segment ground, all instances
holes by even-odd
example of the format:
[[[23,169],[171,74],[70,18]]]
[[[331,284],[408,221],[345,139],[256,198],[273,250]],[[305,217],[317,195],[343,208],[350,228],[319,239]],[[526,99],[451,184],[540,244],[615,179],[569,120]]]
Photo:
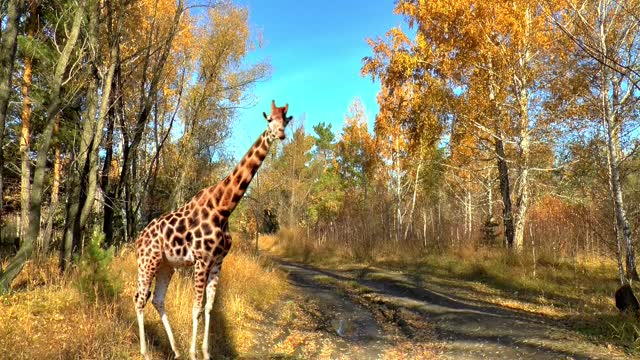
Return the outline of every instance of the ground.
[[[637,322],[617,313],[610,295],[617,286],[609,266],[596,266],[583,273],[579,266],[549,265],[539,269],[533,282],[528,272],[520,277],[515,276],[531,265],[506,265],[494,258],[477,260],[487,267],[457,266],[470,257],[436,256],[433,261],[425,257],[420,264],[387,262],[351,263],[343,259],[307,264],[266,252],[257,258],[252,251],[237,249],[226,258],[221,275],[220,291],[214,304],[210,350],[216,359],[569,359],[627,359],[637,355],[636,332],[623,341],[624,329],[638,331]],[[124,247],[113,259],[106,278],[99,277],[98,287],[83,288],[78,285],[92,273],[81,267],[60,278],[55,259],[28,263],[10,294],[0,297],[0,359],[140,359],[137,329],[132,301],[136,285],[136,260],[132,250]],[[167,308],[180,351],[186,355],[191,337],[191,312],[193,293],[192,273],[186,268],[176,273],[168,291]],[[148,304],[145,324],[153,359],[172,359],[173,355],[157,312]],[[111,297],[96,299],[97,290],[107,285],[115,289]]]
[[[291,312],[275,321],[273,327],[263,328],[266,341],[255,348],[254,358],[375,359],[421,358],[466,359],[622,359],[630,357],[613,348],[593,343],[561,323],[530,312],[520,311],[473,299],[455,289],[438,285],[436,281],[428,282],[401,272],[368,266],[356,266],[330,270],[273,257],[273,261],[287,274],[296,295],[287,301],[297,304]]]

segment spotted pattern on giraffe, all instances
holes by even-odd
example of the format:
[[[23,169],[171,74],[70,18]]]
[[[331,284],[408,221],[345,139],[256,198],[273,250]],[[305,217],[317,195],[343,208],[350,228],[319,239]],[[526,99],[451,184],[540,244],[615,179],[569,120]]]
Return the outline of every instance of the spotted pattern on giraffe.
[[[144,321],[143,310],[150,296],[151,285],[155,277],[156,284],[152,303],[159,313],[176,357],[179,356],[168,319],[164,309],[164,298],[175,267],[194,266],[194,283],[195,293],[193,309],[193,320],[194,326],[190,351],[191,357],[195,358],[198,314],[202,309],[205,287],[207,292],[207,304],[205,308],[205,324],[209,324],[210,313],[223,260],[232,247],[232,238],[229,231],[228,218],[241,200],[255,174],[265,158],[272,142],[277,139],[284,140],[284,129],[292,118],[287,116],[288,106],[277,107],[273,101],[270,115],[263,114],[268,123],[267,128],[248,151],[231,173],[216,185],[200,190],[192,199],[179,209],[154,219],[144,228],[136,242],[136,249],[138,269],[138,286],[134,298],[140,334],[141,353],[147,357],[144,329]],[[209,329],[205,327],[203,350],[205,360],[209,358],[208,340]]]

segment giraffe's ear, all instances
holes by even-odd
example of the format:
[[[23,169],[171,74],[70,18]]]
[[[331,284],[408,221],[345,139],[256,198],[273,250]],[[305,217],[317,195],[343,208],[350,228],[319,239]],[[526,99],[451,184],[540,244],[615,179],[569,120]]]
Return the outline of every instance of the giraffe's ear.
[[[290,116],[286,117],[286,122],[287,124],[292,120],[293,116]]]
[[[275,100],[272,100],[271,106],[272,112],[276,109],[276,107]]]
[[[286,114],[288,110],[288,104],[289,103],[285,104],[284,109],[284,113]]]
[[[264,111],[263,114],[263,115],[265,119],[269,122],[271,121],[271,120]]]

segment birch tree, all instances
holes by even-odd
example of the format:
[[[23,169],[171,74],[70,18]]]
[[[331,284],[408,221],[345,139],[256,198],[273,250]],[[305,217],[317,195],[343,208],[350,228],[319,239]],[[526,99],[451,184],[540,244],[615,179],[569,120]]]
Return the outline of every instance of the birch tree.
[[[567,13],[572,21],[567,22],[556,19],[556,24],[568,35],[584,58],[589,59],[583,66],[593,69],[588,81],[585,106],[591,109],[592,117],[606,143],[607,170],[612,203],[614,207],[616,232],[625,252],[625,275],[627,279],[639,279],[637,271],[632,229],[627,215],[623,190],[623,169],[627,156],[623,145],[630,132],[631,121],[637,117],[639,73],[634,71],[640,64],[639,54],[640,40],[638,36],[638,19],[636,14],[640,13],[640,2],[634,0],[622,1],[607,0],[579,1],[566,1]]]

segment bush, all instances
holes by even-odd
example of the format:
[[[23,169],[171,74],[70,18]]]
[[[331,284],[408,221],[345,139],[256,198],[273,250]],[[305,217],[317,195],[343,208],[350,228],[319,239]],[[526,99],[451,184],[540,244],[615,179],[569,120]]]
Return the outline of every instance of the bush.
[[[79,270],[79,278],[77,284],[79,290],[90,302],[96,302],[100,300],[113,301],[119,293],[121,285],[112,274],[109,268],[114,256],[114,248],[112,246],[105,250],[102,246],[104,239],[104,234],[100,232],[95,232],[90,242],[87,244],[86,251],[80,259]]]
[[[317,251],[318,250],[314,244],[313,240],[308,238],[303,230],[298,228],[281,228],[278,234],[281,255],[306,263],[310,261],[313,255],[318,256]]]

